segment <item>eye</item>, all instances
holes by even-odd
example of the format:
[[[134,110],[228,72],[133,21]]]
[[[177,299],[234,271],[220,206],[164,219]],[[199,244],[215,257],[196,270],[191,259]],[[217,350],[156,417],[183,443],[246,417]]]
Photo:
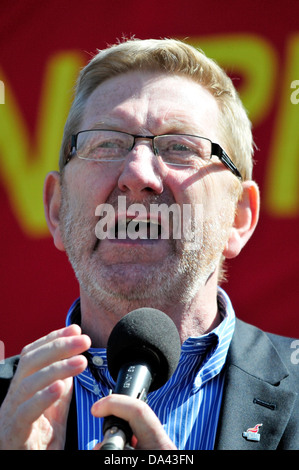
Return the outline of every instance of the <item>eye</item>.
[[[182,143],[174,143],[169,146],[169,150],[171,151],[182,152],[188,152],[192,150],[187,146]]]
[[[108,149],[111,148],[119,148],[120,146],[118,142],[117,141],[107,140],[108,141],[99,142],[97,145],[97,147]]]
[[[163,141],[162,151],[167,154],[167,153],[171,154],[190,154],[190,153],[194,154],[195,151],[194,146],[190,145],[191,143],[187,142],[187,139],[181,140],[183,139],[173,139],[169,140],[170,139]]]

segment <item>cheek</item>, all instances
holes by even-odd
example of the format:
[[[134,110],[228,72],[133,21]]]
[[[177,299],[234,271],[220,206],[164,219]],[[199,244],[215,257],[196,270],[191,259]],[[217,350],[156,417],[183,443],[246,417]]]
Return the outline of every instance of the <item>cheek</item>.
[[[164,178],[164,188],[168,188],[174,198],[176,203],[180,205],[185,204],[196,202],[200,197],[200,186],[198,183],[198,179],[193,169],[182,169],[178,167],[174,169],[169,168]]]
[[[117,184],[117,171],[112,171],[100,164],[86,161],[84,161],[75,168],[69,185],[72,189],[73,200],[77,200],[77,206],[81,207],[81,209],[90,212],[94,215],[97,206],[106,202],[109,196]]]
[[[208,223],[218,227],[218,230],[227,229],[233,224],[235,208],[238,192],[232,184],[231,179],[226,177],[218,172],[212,172],[207,168],[199,168],[201,169],[186,171],[169,171],[167,177],[167,184],[175,198],[176,202],[182,207],[190,204],[192,217],[196,218],[194,221],[195,225]],[[188,212],[184,209],[184,214]]]
[[[223,192],[221,190],[221,185],[215,183],[220,179],[215,177],[216,172],[211,170],[212,165],[204,165],[198,164],[198,166],[183,169],[178,167],[174,169],[169,168],[167,175],[165,179],[165,183],[170,189],[175,196],[178,203],[202,204],[206,206],[213,205],[215,200],[219,199],[219,195]]]

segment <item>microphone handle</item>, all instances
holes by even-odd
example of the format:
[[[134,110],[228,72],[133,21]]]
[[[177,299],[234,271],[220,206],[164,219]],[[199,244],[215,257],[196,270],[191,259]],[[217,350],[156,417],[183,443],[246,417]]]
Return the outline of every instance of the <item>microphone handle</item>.
[[[130,363],[125,365],[120,369],[114,393],[119,394],[127,395],[141,400],[146,401],[147,397],[147,393],[150,387],[152,380],[152,374],[149,368],[146,364],[134,364]],[[127,421],[124,420],[115,416],[109,416],[104,419],[103,427],[104,439],[102,444],[100,450],[123,450],[127,444],[130,444],[133,433]]]
[[[130,443],[133,434],[131,429],[128,423],[124,420],[120,418],[113,416],[109,416],[105,418],[103,428],[104,435],[104,439],[102,444],[100,450],[123,450],[129,442]]]

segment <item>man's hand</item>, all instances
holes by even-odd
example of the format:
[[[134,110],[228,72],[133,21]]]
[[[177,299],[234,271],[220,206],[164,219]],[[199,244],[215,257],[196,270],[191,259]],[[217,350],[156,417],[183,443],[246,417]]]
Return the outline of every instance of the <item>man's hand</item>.
[[[136,449],[149,450],[173,450],[177,449],[164,430],[162,425],[157,417],[147,404],[143,401],[132,398],[125,395],[111,394],[95,403],[91,409],[91,413],[97,417],[103,417],[113,415],[121,418],[128,422],[133,432],[133,440],[132,444]],[[100,449],[101,444],[96,446],[95,450]]]
[[[0,448],[9,450],[18,449],[38,450],[57,449],[64,449],[67,417],[72,394],[73,377],[82,372],[87,366],[87,359],[81,354],[90,347],[91,342],[88,336],[81,334],[81,329],[77,324],[55,331],[25,347],[22,351],[19,364],[15,375],[12,381],[7,395],[0,409]]]

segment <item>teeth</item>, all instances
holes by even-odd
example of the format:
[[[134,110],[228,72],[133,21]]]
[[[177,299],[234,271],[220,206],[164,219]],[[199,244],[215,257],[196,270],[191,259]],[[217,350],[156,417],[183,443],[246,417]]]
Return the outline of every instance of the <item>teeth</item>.
[[[119,238],[125,238],[127,237],[137,239],[135,238],[146,239],[158,239],[161,232],[161,225],[158,220],[142,219],[136,219],[127,217],[125,221],[119,220],[116,225],[116,236]]]
[[[127,224],[133,221],[136,223],[152,224],[156,225],[160,225],[160,222],[157,220],[145,219],[141,219],[137,218],[137,220],[133,218],[127,218],[126,220],[126,224]]]

